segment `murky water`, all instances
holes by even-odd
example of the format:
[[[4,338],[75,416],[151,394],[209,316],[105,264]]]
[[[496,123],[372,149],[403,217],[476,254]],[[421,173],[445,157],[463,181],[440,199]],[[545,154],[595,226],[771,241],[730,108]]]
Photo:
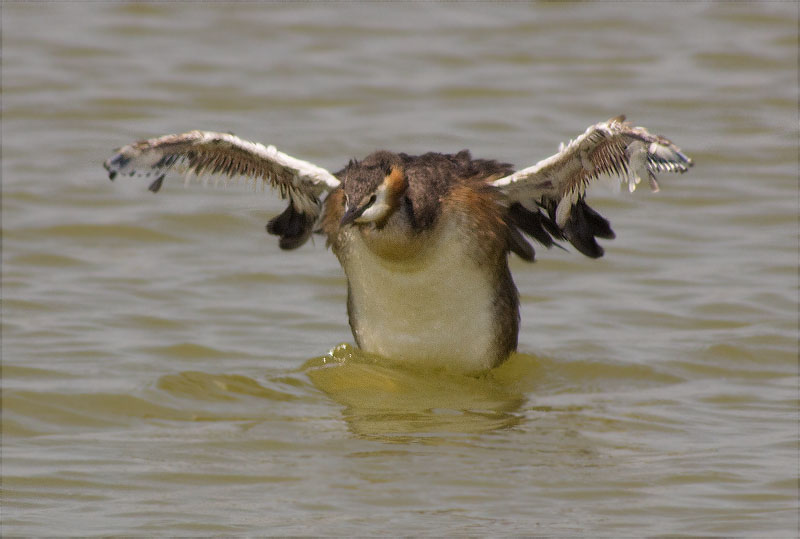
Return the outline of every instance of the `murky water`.
[[[588,4],[202,4],[8,3],[2,5],[3,445],[2,535],[427,534],[647,535],[696,534],[790,537],[798,534],[798,329],[797,4],[598,3]],[[598,262],[571,252],[541,250],[537,264],[512,263],[523,301],[519,356],[478,378],[397,370],[349,349],[343,275],[321,240],[292,253],[281,252],[262,226],[284,206],[276,197],[239,188],[215,190],[169,182],[157,197],[137,183],[108,182],[100,164],[112,149],[134,139],[195,128],[235,132],[331,169],[379,148],[410,152],[460,150],[525,166],[547,156],[590,124],[620,113],[678,142],[698,163],[688,176],[662,176],[662,193],[619,194],[597,188],[591,198],[619,234]]]

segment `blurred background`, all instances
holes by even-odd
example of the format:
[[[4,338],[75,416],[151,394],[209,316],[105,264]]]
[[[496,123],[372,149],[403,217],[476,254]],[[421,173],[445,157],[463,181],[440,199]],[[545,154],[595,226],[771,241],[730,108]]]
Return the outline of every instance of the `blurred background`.
[[[797,3],[252,3],[4,2],[2,6],[2,535],[375,535],[380,534],[703,535],[792,536],[797,533],[798,391],[798,155]],[[536,264],[511,261],[523,304],[519,353],[499,369],[475,378],[390,368],[351,349],[342,271],[320,237],[295,252],[282,252],[262,227],[285,206],[275,195],[241,187],[210,189],[169,178],[157,197],[136,180],[109,182],[101,165],[113,149],[137,139],[195,129],[230,131],[333,170],[380,148],[411,153],[470,149],[474,155],[526,166],[550,155],[587,126],[619,114],[677,142],[697,163],[686,176],[662,175],[659,194],[593,189],[590,203],[612,222],[618,239],[605,242],[606,256],[594,262],[577,253],[538,248]]]

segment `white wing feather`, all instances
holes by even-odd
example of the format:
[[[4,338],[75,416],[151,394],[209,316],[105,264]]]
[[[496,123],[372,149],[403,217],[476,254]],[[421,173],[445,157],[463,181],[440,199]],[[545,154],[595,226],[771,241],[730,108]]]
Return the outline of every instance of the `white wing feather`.
[[[588,183],[605,174],[617,175],[633,191],[643,178],[648,178],[652,190],[659,190],[654,172],[685,172],[693,163],[678,147],[665,138],[650,134],[644,127],[633,127],[621,116],[589,127],[581,136],[566,145],[562,144],[558,153],[518,172],[492,182],[494,186],[503,191],[511,202],[519,202],[527,206],[555,207],[555,220],[559,227],[563,227],[570,215],[571,208],[584,194]]]
[[[155,176],[149,189],[155,192],[160,188],[167,170],[175,168],[187,176],[187,180],[207,173],[225,175],[229,177],[242,176],[266,183],[279,190],[282,198],[289,198],[292,204],[299,212],[315,217],[319,215],[321,194],[331,191],[340,185],[339,180],[327,170],[280,152],[274,147],[248,141],[231,134],[206,131],[192,131],[187,133],[168,135],[137,142],[121,148],[103,164],[112,180],[117,176]]]

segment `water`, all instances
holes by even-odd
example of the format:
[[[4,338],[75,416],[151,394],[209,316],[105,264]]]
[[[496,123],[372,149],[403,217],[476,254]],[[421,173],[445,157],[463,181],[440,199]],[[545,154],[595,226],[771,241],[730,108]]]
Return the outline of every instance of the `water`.
[[[694,534],[789,537],[798,535],[798,352],[797,9],[796,3],[702,4],[214,4],[6,3],[2,5],[3,447],[3,535],[423,534],[624,536]],[[236,132],[333,170],[378,148],[412,152],[472,150],[473,154],[529,166],[593,123],[624,112],[635,122],[672,137],[698,164],[687,176],[662,176],[660,194],[592,190],[592,205],[610,218],[618,235],[598,262],[571,252],[538,250],[537,264],[511,262],[523,302],[519,353],[499,369],[477,378],[406,371],[372,361],[349,347],[343,274],[321,241],[283,254],[262,226],[284,206],[276,197],[233,187],[217,191],[170,180],[156,197],[138,182],[108,182],[100,165],[113,148],[139,138],[197,128]]]

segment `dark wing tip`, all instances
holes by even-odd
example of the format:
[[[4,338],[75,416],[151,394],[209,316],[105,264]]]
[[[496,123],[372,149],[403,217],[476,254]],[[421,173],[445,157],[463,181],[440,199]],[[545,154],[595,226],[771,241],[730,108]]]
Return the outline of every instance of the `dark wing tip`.
[[[509,216],[511,223],[546,247],[551,247],[554,243],[553,238],[558,239],[564,239],[563,235],[554,221],[537,209],[536,211],[530,210],[519,203],[513,203],[509,209]]]
[[[117,174],[116,170],[112,170],[111,164],[110,164],[109,160],[107,160],[103,162],[103,166],[106,171],[108,171],[108,176],[111,181],[113,181],[117,175]]]
[[[569,217],[563,228],[565,236],[578,251],[591,258],[598,258],[603,256],[605,250],[597,243],[596,238],[615,239],[615,234],[611,228],[609,221],[604,218],[586,204],[585,200],[581,197],[571,209]]]
[[[531,210],[516,202],[509,207],[508,222],[511,231],[511,250],[525,260],[534,261],[534,250],[519,232],[524,233],[549,249],[554,246],[563,250],[567,250],[555,240],[569,239],[566,235],[566,231],[559,228],[553,217],[546,214],[539,210]],[[529,247],[520,247],[517,237],[528,246]],[[555,204],[553,209],[550,213],[554,213]],[[530,253],[528,258],[527,254],[529,249]]]
[[[156,193],[161,189],[165,176],[165,174],[161,174],[160,176],[149,185],[148,190],[154,193]]]
[[[286,250],[291,250],[301,246],[305,243],[312,233],[315,217],[298,211],[294,207],[294,205],[290,203],[284,212],[270,220],[266,226],[267,233],[280,237],[279,244],[280,248]]]
[[[525,261],[532,262],[535,260],[535,250],[515,226],[511,225],[509,228],[509,249]]]

